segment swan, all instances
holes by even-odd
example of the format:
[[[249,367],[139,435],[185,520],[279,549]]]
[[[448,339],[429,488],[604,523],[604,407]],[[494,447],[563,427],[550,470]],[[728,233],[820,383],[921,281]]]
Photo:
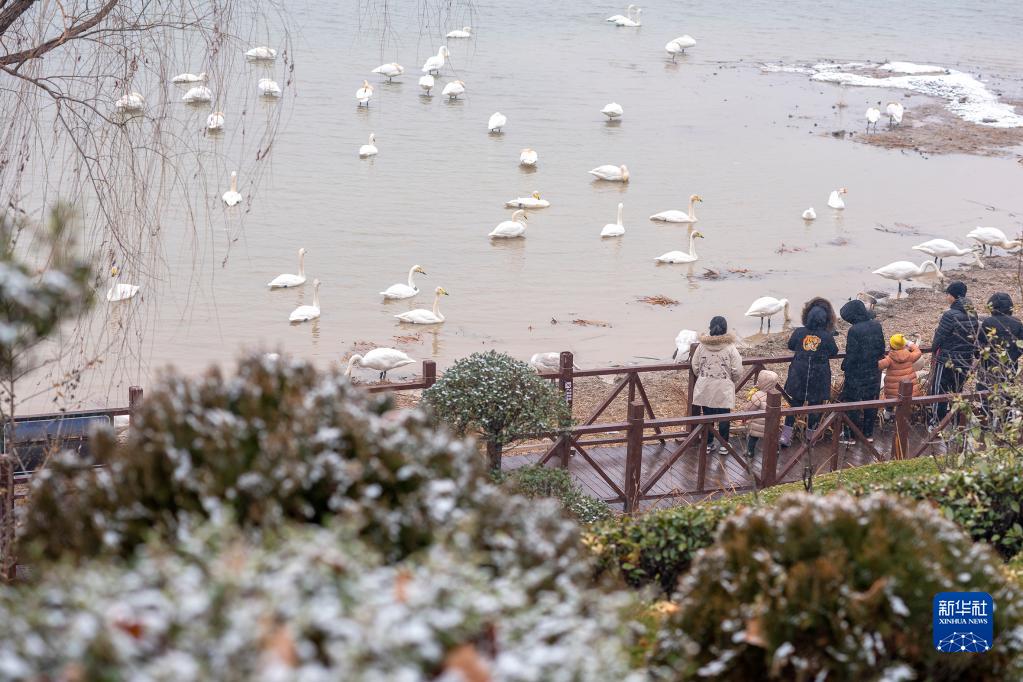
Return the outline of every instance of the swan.
[[[382,75],[387,77],[388,82],[392,82],[393,78],[400,76],[404,73],[404,67],[396,62],[384,64],[372,70],[372,73]]]
[[[616,26],[621,27],[641,27],[641,17],[642,9],[637,7],[635,10],[635,17],[629,16],[616,22]]]
[[[690,358],[692,344],[699,343],[699,333],[693,330],[686,329],[682,329],[675,338],[675,350],[672,356],[673,359],[682,362],[688,361]]]
[[[538,155],[536,151],[530,148],[521,149],[519,163],[524,166],[536,166],[538,159]]]
[[[623,223],[623,203],[619,203],[617,211],[617,222],[606,224],[602,229],[600,234],[601,238],[622,236],[625,232],[625,229]]]
[[[830,208],[841,210],[845,208],[845,203],[841,196],[848,193],[846,188],[841,188],[831,192],[827,203]]]
[[[416,309],[394,316],[401,321],[414,324],[437,324],[445,322],[445,317],[439,312],[439,302],[442,295],[447,296],[448,292],[442,287],[435,288],[435,297],[432,310],[420,309]]]
[[[874,271],[872,273],[891,280],[898,280],[898,290],[901,294],[903,281],[910,280],[923,275],[930,270],[935,273],[939,279],[944,277],[937,264],[931,261],[923,261],[919,266],[907,261],[896,261]]]
[[[904,108],[902,104],[898,102],[890,102],[886,107],[886,113],[889,118],[889,128],[900,125],[902,121],[904,113]]]
[[[429,74],[427,74],[420,77],[418,83],[420,87],[424,90],[427,95],[430,95],[430,92],[435,85],[435,77]]]
[[[415,273],[426,275],[426,271],[419,265],[413,265],[408,272],[408,280],[407,284],[399,283],[393,284],[384,291],[379,293],[386,299],[391,300],[407,299],[415,296],[419,293],[419,289],[415,284],[413,278]]]
[[[560,369],[560,352],[546,352],[533,354],[529,360],[528,364],[539,373],[542,372],[558,372]]]
[[[131,92],[118,99],[115,104],[115,108],[120,111],[135,112],[143,110],[145,106],[145,101],[142,95],[137,92]]]
[[[437,73],[444,66],[446,58],[450,57],[450,54],[446,45],[441,45],[437,54],[428,58],[424,63],[421,70],[424,74]]]
[[[699,259],[695,251],[695,239],[703,237],[702,233],[695,231],[690,236],[689,252],[677,251],[673,251],[663,254],[655,259],[655,262],[676,264],[685,263],[692,263]]]
[[[277,50],[264,46],[260,46],[248,50],[245,54],[246,58],[258,61],[272,61],[276,59],[277,54]]]
[[[367,80],[364,80],[362,86],[357,91],[355,95],[359,106],[366,105],[368,108],[369,102],[373,95],[373,86],[371,86]]]
[[[313,300],[312,305],[301,305],[294,309],[289,316],[289,322],[304,322],[319,318],[321,313],[318,293],[320,285],[320,280],[314,278],[313,285]]]
[[[451,39],[466,39],[472,37],[471,30],[471,26],[465,26],[459,30],[458,29],[450,31],[446,36],[446,38]]]
[[[459,95],[465,94],[465,86],[464,82],[460,80],[456,80],[446,84],[442,91],[442,95],[446,95],[452,100],[457,99]]]
[[[686,34],[668,42],[665,46],[666,52],[672,56],[672,60],[674,63],[678,54],[684,54],[686,49],[696,46],[696,40],[691,36]]]
[[[606,22],[615,23],[619,21],[627,19],[631,14],[632,10],[634,10],[636,6],[631,4],[626,7],[626,15],[617,14],[611,16],[606,19]]]
[[[507,117],[499,112],[496,112],[491,115],[488,121],[488,131],[492,133],[500,133],[507,122]]]
[[[237,190],[237,172],[232,170],[231,177],[230,189],[222,195],[222,200],[229,206],[234,206],[242,201],[242,195]]]
[[[204,86],[191,87],[183,96],[181,100],[187,103],[207,103],[211,101],[212,97],[212,93],[210,89]]]
[[[541,198],[539,191],[535,191],[528,197],[520,197],[506,202],[504,207],[513,208],[542,209],[550,206],[550,202]]]
[[[136,295],[140,286],[118,282],[120,271],[117,266],[112,266],[110,273],[114,281],[106,294],[106,300],[109,302],[116,302],[130,299]]]
[[[257,87],[260,93],[263,97],[272,98],[280,97],[282,92],[278,83],[272,79],[268,78],[263,78],[258,81]]]
[[[688,214],[679,210],[668,210],[649,216],[650,221],[657,221],[675,223],[685,223],[692,224],[698,221],[695,215],[695,203],[703,201],[701,196],[694,194],[689,197],[689,203]]]
[[[603,107],[601,113],[608,117],[609,120],[613,120],[622,117],[623,113],[623,109],[621,105],[615,102],[611,102]]]
[[[746,312],[744,316],[759,317],[761,330],[763,329],[763,322],[766,317],[768,324],[768,332],[770,332],[771,320],[773,316],[780,312],[784,312],[784,322],[790,321],[789,308],[789,301],[783,298],[779,299],[769,296],[765,296],[755,300]]]
[[[383,347],[370,350],[365,355],[355,354],[349,360],[344,376],[349,377],[354,366],[358,365],[379,371],[379,380],[385,380],[387,372],[416,362],[405,353],[393,348]]]
[[[802,215],[803,220],[807,221],[811,221],[815,220],[817,216],[815,211],[812,206],[803,212]]]
[[[207,72],[202,72],[197,75],[190,73],[182,73],[172,78],[172,83],[187,83],[204,82],[208,79]]]
[[[299,265],[298,274],[283,274],[279,275],[269,282],[267,286],[272,289],[281,288],[290,288],[303,285],[307,280],[304,269],[304,259],[306,252],[306,248],[300,248],[298,252],[299,258]]]
[[[939,269],[943,268],[943,257],[956,257],[972,255],[977,256],[976,252],[972,249],[963,249],[959,247],[951,241],[944,239],[933,239],[914,246],[911,249],[922,252],[934,258],[934,262],[938,263]],[[983,267],[978,255],[977,263]]]
[[[208,116],[206,124],[207,129],[211,131],[218,131],[223,129],[225,122],[225,117],[224,113],[219,111],[213,113]]]
[[[359,153],[360,158],[364,158],[377,155],[378,151],[377,147],[375,145],[375,133],[370,133],[367,144],[360,146]]]
[[[868,107],[865,114],[867,125],[866,127],[868,134],[872,125],[873,125],[875,132],[876,132],[881,113],[879,109],[875,107]]]
[[[616,182],[628,183],[630,177],[628,169],[625,165],[618,166],[610,165],[601,165],[587,172],[602,180]]]
[[[504,221],[498,224],[488,236],[492,238],[514,238],[525,237],[526,223],[528,219],[524,210],[520,209],[513,213],[511,220]]]
[[[1019,248],[1023,241],[1019,240],[1009,240],[1003,231],[997,228],[991,227],[984,227],[978,226],[968,233],[967,237],[981,244],[985,251],[989,249],[992,254],[995,246],[1008,250]]]

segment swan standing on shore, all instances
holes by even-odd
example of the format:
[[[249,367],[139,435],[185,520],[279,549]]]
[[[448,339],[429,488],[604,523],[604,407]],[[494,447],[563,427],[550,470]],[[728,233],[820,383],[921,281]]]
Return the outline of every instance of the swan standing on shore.
[[[631,12],[629,16],[616,22],[616,26],[621,27],[641,27],[641,18],[642,8],[637,7],[635,10],[635,14],[634,19]]]
[[[671,358],[679,362],[685,362],[690,360],[691,350],[691,345],[699,343],[699,333],[693,330],[686,329],[682,329],[675,338],[675,350]]]
[[[614,120],[622,117],[623,113],[623,109],[621,105],[615,102],[611,102],[603,107],[601,111],[609,120]]]
[[[263,97],[272,98],[280,97],[282,93],[281,89],[278,83],[272,79],[268,78],[263,78],[258,81],[258,90]]]
[[[190,73],[182,73],[172,78],[172,83],[188,83],[203,82],[207,80],[207,72],[202,72],[197,75]]]
[[[672,61],[675,62],[678,54],[684,54],[686,49],[696,46],[696,40],[691,36],[686,34],[668,42],[665,46],[666,52],[672,56]]]
[[[373,95],[373,86],[371,86],[367,80],[364,80],[362,86],[357,91],[355,95],[359,106],[369,106],[369,102]]]
[[[419,292],[419,288],[415,285],[413,277],[415,273],[426,275],[425,270],[418,264],[411,267],[408,273],[407,284],[401,283],[397,283],[390,286],[384,291],[379,293],[387,300],[399,300],[415,297]]]
[[[424,63],[421,69],[422,73],[436,75],[445,64],[445,59],[451,56],[446,45],[441,45],[437,54],[428,58]]]
[[[656,258],[655,261],[660,263],[681,264],[692,263],[699,259],[695,249],[695,239],[703,237],[702,233],[695,231],[690,234],[689,239],[689,252],[677,251],[668,252]]]
[[[886,112],[889,118],[889,128],[890,128],[900,125],[903,119],[904,112],[904,108],[902,104],[898,102],[890,102],[886,107]]]
[[[318,294],[320,284],[320,280],[314,278],[313,287],[313,300],[312,305],[304,305],[296,307],[289,316],[289,322],[293,323],[310,321],[320,317],[320,306]]]
[[[513,213],[511,220],[504,221],[498,224],[488,236],[491,238],[525,238],[526,224],[528,219],[524,210],[520,209]]]
[[[392,82],[393,78],[400,76],[404,73],[404,67],[396,62],[381,65],[371,71],[372,73],[382,75],[387,77],[387,82]]]
[[[488,131],[491,133],[501,133],[503,128],[507,122],[507,117],[499,112],[496,112],[491,115],[488,121]]]
[[[432,310],[417,309],[396,315],[394,316],[401,321],[414,324],[437,324],[445,322],[445,317],[439,312],[439,302],[442,295],[447,296],[448,292],[443,287],[437,287],[435,291],[435,297]]]
[[[277,51],[274,49],[264,46],[259,46],[246,51],[245,56],[249,59],[257,61],[272,61],[276,59]]]
[[[465,93],[465,86],[464,82],[460,80],[456,80],[446,84],[441,94],[448,96],[450,100],[456,100],[458,96]]]
[[[628,19],[632,12],[635,8],[635,5],[631,4],[626,7],[626,15],[619,14],[613,15],[607,18],[606,22],[612,23],[616,23],[622,20]]]
[[[538,155],[536,151],[530,148],[521,149],[519,161],[520,165],[534,167],[538,161]]]
[[[238,176],[237,171],[232,171],[230,178],[230,189],[222,195],[223,202],[228,206],[234,206],[242,201],[242,195],[237,190],[237,180]]]
[[[418,83],[421,89],[424,90],[426,95],[430,95],[432,90],[435,85],[435,77],[429,74],[425,74],[419,78]]]
[[[622,236],[625,232],[625,229],[623,223],[623,203],[619,203],[617,210],[617,222],[606,224],[602,229],[600,234],[601,238],[616,237]]]
[[[992,255],[996,246],[1008,250],[1018,249],[1021,245],[1021,240],[1009,240],[1003,231],[997,228],[991,227],[984,227],[978,226],[968,233],[967,237],[981,244],[985,252],[989,250]]]
[[[841,196],[847,194],[847,188],[841,188],[831,192],[827,203],[830,208],[838,210],[843,210],[845,207],[845,203]]]
[[[379,371],[379,380],[384,381],[388,372],[403,366],[416,363],[413,359],[405,353],[393,348],[384,347],[372,349],[364,355],[358,354],[352,355],[343,376],[350,377],[353,366],[358,365]]]
[[[370,133],[367,144],[360,146],[359,153],[360,158],[364,158],[377,155],[379,151],[375,145],[375,133]]]
[[[763,331],[763,323],[766,317],[768,324],[767,326],[769,334],[773,316],[780,312],[784,312],[784,322],[790,321],[789,308],[789,301],[783,298],[779,299],[769,296],[765,296],[757,299],[752,303],[744,316],[760,317],[760,331]]]
[[[106,300],[109,302],[116,302],[130,299],[136,295],[139,290],[139,286],[131,284],[122,283],[119,281],[120,269],[116,266],[112,266],[110,272],[113,282],[106,294]]]
[[[587,172],[601,180],[613,182],[619,182],[628,183],[630,177],[628,169],[624,164],[620,166],[608,165],[599,166]]]
[[[471,30],[472,30],[470,26],[465,26],[461,29],[451,30],[445,37],[449,39],[467,39],[472,37]]]
[[[298,252],[299,258],[299,263],[298,274],[282,274],[277,276],[266,285],[271,289],[284,288],[291,288],[303,285],[306,281],[306,277],[304,269],[304,259],[306,252],[306,248],[300,248]]]
[[[816,219],[817,215],[813,207],[809,207],[809,208],[805,210],[802,214],[803,220],[808,221],[812,221]]]
[[[939,269],[943,268],[943,257],[958,257],[972,255],[977,256],[977,262],[982,268],[983,265],[977,253],[972,249],[963,249],[959,247],[954,243],[945,239],[933,239],[914,246],[911,249],[922,252],[934,258],[934,262],[938,264]]]
[[[225,116],[223,112],[217,111],[208,116],[206,124],[207,130],[212,131],[219,131],[223,129],[225,122]]]
[[[673,223],[682,223],[693,224],[699,221],[695,215],[695,203],[703,201],[701,196],[694,194],[689,197],[688,213],[678,210],[669,210],[654,214],[648,218],[652,221],[657,221]]]
[[[511,208],[542,209],[550,206],[550,202],[541,198],[539,191],[535,191],[528,197],[520,197],[506,202],[504,207]]]
[[[866,129],[869,134],[872,124],[876,133],[877,127],[881,114],[880,110],[875,107],[868,107],[865,114],[867,124]]]
[[[898,281],[898,291],[901,295],[903,281],[910,281],[917,277],[922,276],[929,271],[934,272],[939,279],[943,279],[943,275],[936,263],[929,261],[924,261],[918,266],[908,261],[896,261],[874,271],[872,273],[888,279]]]

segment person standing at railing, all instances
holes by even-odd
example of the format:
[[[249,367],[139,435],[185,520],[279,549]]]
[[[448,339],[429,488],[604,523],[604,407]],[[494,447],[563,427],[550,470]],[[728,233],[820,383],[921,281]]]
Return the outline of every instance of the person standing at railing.
[[[750,398],[752,411],[764,411],[767,407],[768,392],[778,384],[779,378],[777,373],[769,370],[761,370],[757,376],[756,387]],[[766,417],[750,419],[748,430],[747,441],[747,455],[752,461],[759,440],[765,436],[766,430]]]
[[[913,395],[917,396],[921,394],[920,386],[917,377],[915,364],[922,354],[921,348],[906,340],[904,334],[898,333],[892,335],[889,340],[890,350],[885,357],[878,362],[878,370],[884,370],[884,396],[888,399],[899,398],[899,386],[904,379],[911,379],[913,383]]]
[[[839,352],[834,338],[833,323],[828,311],[834,312],[825,300],[825,305],[812,303],[824,299],[814,299],[804,309],[803,320],[804,326],[797,328],[789,338],[788,347],[794,354],[784,388],[792,407],[821,404],[830,398],[832,376],[830,362]],[[784,447],[791,446],[795,415],[787,415],[779,442]],[[808,441],[812,440],[820,415],[815,413],[808,416]]]
[[[1013,380],[1019,370],[1019,359],[1023,351],[1023,323],[1013,316],[1013,303],[1009,294],[1002,292],[991,295],[987,305],[990,315],[980,323],[980,369],[978,376],[977,388],[981,391],[990,390]],[[985,412],[989,417],[996,416],[991,413],[992,396],[985,396],[982,401]]]
[[[844,382],[840,399],[845,402],[876,400],[880,394],[881,372],[877,364],[885,355],[885,340],[881,325],[867,309],[862,301],[855,299],[843,305],[840,311],[841,318],[852,325],[847,333],[846,354],[841,366],[844,373]],[[873,442],[873,434],[877,417],[877,409],[868,409],[847,413],[850,419],[862,433],[868,442]],[[855,442],[851,430],[846,428],[843,435],[843,443]]]
[[[696,378],[692,399],[692,415],[705,415],[726,414],[734,409],[735,401],[735,384],[742,376],[742,360],[736,348],[734,335],[728,332],[727,322],[724,317],[716,316],[710,321],[709,334],[701,334],[697,348],[691,359],[691,366]],[[726,454],[729,450],[723,445],[729,441],[730,424],[727,420],[716,423],[722,442],[718,450],[719,454]]]
[[[972,304],[966,297],[967,285],[960,281],[954,281],[946,289],[946,296],[949,307],[942,315],[934,335],[932,344],[935,360],[935,367],[931,395],[960,393],[967,377],[978,354],[978,340],[980,325]],[[950,408],[950,402],[936,403],[933,423],[938,423],[946,416]]]

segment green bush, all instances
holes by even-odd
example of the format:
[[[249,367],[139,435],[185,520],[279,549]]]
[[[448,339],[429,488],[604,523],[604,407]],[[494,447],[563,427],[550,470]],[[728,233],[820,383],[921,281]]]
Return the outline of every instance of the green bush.
[[[1001,573],[999,560],[986,546],[973,543],[965,533],[928,507],[881,494],[857,498],[842,493],[823,497],[794,494],[769,507],[744,509],[724,522],[714,545],[699,554],[679,584],[678,611],[667,618],[651,660],[651,668],[661,679],[766,680],[997,680],[1020,679],[1019,659],[1023,648],[1023,612],[1018,589]],[[931,644],[932,599],[938,591],[988,591],[997,602],[993,649],[983,654],[941,654]]]
[[[509,492],[529,498],[553,498],[558,500],[569,515],[584,524],[589,524],[612,517],[612,510],[604,501],[585,494],[567,471],[556,467],[528,466],[514,470],[503,477],[504,485]]]

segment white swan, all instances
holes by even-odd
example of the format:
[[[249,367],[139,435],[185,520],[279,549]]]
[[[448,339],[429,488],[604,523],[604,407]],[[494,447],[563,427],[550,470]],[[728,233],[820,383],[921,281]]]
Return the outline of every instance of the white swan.
[[[223,129],[225,122],[225,116],[223,112],[218,111],[213,113],[208,116],[206,124],[207,129],[211,131],[218,131]]]
[[[502,132],[502,128],[507,124],[507,117],[499,112],[496,112],[491,115],[488,121],[488,131],[492,133],[498,133]]]
[[[869,134],[872,124],[876,132],[881,113],[879,109],[875,107],[868,107],[865,114],[866,124],[867,122],[866,129]]]
[[[528,364],[539,373],[542,372],[556,372],[560,370],[560,352],[546,352],[533,354],[529,360]]]
[[[108,302],[116,302],[126,300],[135,296],[139,290],[139,286],[119,282],[120,269],[116,266],[112,266],[110,273],[114,280],[110,288],[105,295]]]
[[[898,102],[890,102],[886,107],[886,113],[889,118],[889,128],[900,125],[902,121],[904,113],[904,108],[902,104]]]
[[[197,86],[189,89],[182,97],[182,101],[188,103],[207,103],[211,101],[212,97],[212,93],[210,89],[204,86]]]
[[[385,380],[388,372],[403,366],[414,364],[415,360],[403,352],[393,348],[384,347],[372,349],[364,355],[358,354],[353,355],[349,360],[344,376],[350,376],[354,366],[358,365],[379,371],[379,380]]]
[[[680,362],[684,362],[690,359],[692,344],[699,343],[699,333],[693,330],[686,329],[682,329],[675,338],[675,349],[672,358]]]
[[[610,165],[601,165],[587,172],[602,180],[616,182],[628,183],[630,177],[628,169],[625,165],[618,166]]]
[[[465,26],[461,29],[453,30],[446,34],[446,38],[453,39],[466,39],[472,37],[471,30],[471,26]]]
[[[666,52],[672,56],[672,61],[675,62],[678,54],[684,54],[686,49],[696,46],[696,40],[691,36],[686,34],[668,42],[665,46]]]
[[[689,243],[689,252],[677,251],[670,251],[656,258],[655,261],[660,263],[683,264],[695,262],[698,258],[695,249],[695,239],[703,237],[702,233],[696,231],[690,234]]]
[[[404,73],[404,67],[396,62],[384,64],[372,70],[372,73],[382,75],[388,78],[388,82],[392,82],[393,78],[400,76]]]
[[[606,224],[602,229],[600,234],[601,238],[614,237],[622,236],[626,231],[623,224],[623,203],[619,203],[617,210],[617,222]]]
[[[257,61],[272,61],[276,59],[277,54],[277,50],[264,46],[260,46],[248,50],[245,54],[246,58]]]
[[[437,54],[428,58],[424,63],[421,69],[422,73],[437,73],[444,66],[446,58],[450,57],[450,54],[446,45],[441,45]]]
[[[959,247],[950,240],[942,239],[933,239],[911,247],[914,250],[920,251],[934,258],[934,262],[938,263],[939,269],[943,268],[943,259],[946,257],[958,257],[972,255],[976,257],[979,266],[984,267],[978,255],[974,249],[964,249]]]
[[[145,106],[145,101],[142,95],[137,92],[131,92],[119,98],[115,104],[115,108],[120,111],[127,112],[137,112],[143,110]]]
[[[981,244],[985,251],[989,250],[993,253],[995,246],[1008,250],[1019,248],[1023,242],[1019,239],[1015,240],[1009,240],[1003,231],[997,228],[991,227],[984,227],[978,226],[968,233],[967,237]]]
[[[172,83],[189,83],[202,82],[206,81],[208,77],[206,72],[202,72],[198,74],[186,73],[180,74],[172,78]]]
[[[808,221],[812,221],[816,219],[817,215],[813,207],[809,207],[809,208],[805,210],[802,214],[803,220]]]
[[[541,198],[539,191],[535,191],[528,197],[520,197],[506,202],[504,207],[511,208],[516,208],[539,209],[550,207],[550,202]]]
[[[439,300],[442,295],[447,296],[448,292],[442,287],[437,287],[435,291],[435,298],[432,310],[420,309],[416,309],[394,316],[401,321],[414,324],[437,324],[445,322],[445,317],[439,312]]]
[[[924,261],[918,266],[908,261],[896,261],[874,271],[872,273],[888,279],[898,281],[898,290],[901,294],[903,281],[908,281],[921,276],[930,271],[935,273],[939,279],[943,279],[943,274],[940,270],[937,264],[931,261]]]
[[[538,155],[536,151],[530,148],[525,148],[521,150],[520,155],[519,164],[525,166],[536,166],[538,159]]]
[[[621,105],[615,102],[611,102],[603,107],[601,113],[608,117],[609,120],[613,120],[622,117],[623,113],[623,109]]]
[[[290,288],[303,285],[307,280],[304,269],[304,259],[306,252],[306,248],[300,248],[298,252],[299,258],[299,265],[298,274],[283,274],[279,275],[269,282],[267,286],[272,289],[281,288]]]
[[[678,210],[668,210],[649,216],[650,221],[657,221],[675,223],[684,223],[691,224],[695,223],[699,220],[695,215],[695,204],[703,201],[701,196],[694,194],[689,197],[688,213]]]
[[[635,5],[631,4],[626,7],[626,15],[619,14],[613,15],[607,18],[605,22],[614,23],[626,19],[630,16],[633,9],[635,9]]]
[[[360,146],[359,153],[360,158],[365,158],[370,156],[374,156],[378,154],[378,150],[375,144],[375,133],[370,133],[367,144]]]
[[[425,270],[419,265],[414,265],[409,269],[407,284],[401,283],[393,284],[380,294],[387,300],[397,300],[410,298],[416,296],[419,292],[419,288],[415,285],[413,277],[415,273],[426,275]]]
[[[427,95],[430,95],[431,91],[435,85],[435,77],[429,74],[425,74],[419,78],[418,83],[421,89],[424,90]]]
[[[257,86],[261,96],[269,98],[276,98],[281,96],[282,91],[279,85],[275,80],[268,78],[261,78],[258,82]]]
[[[526,222],[528,219],[524,210],[520,209],[513,213],[511,220],[501,221],[488,236],[491,238],[525,238]]]
[[[318,293],[320,285],[320,280],[314,278],[313,285],[313,300],[312,305],[305,305],[299,306],[293,310],[289,316],[289,322],[304,322],[319,318],[321,313]]]
[[[845,203],[841,196],[848,193],[846,188],[841,188],[831,192],[827,204],[830,208],[840,210],[845,209]]]
[[[442,91],[442,95],[448,96],[452,100],[457,99],[459,95],[465,94],[465,83],[459,79],[446,84]]]
[[[637,6],[634,17],[631,15],[614,23],[619,27],[641,27],[641,14],[643,10]]]
[[[222,199],[227,206],[234,206],[241,202],[243,197],[237,190],[237,177],[238,175],[236,171],[232,171],[230,185],[230,189],[222,195]]]
[[[744,316],[760,317],[760,328],[763,329],[763,322],[766,317],[768,324],[768,332],[770,332],[771,320],[773,316],[780,312],[784,312],[784,321],[790,321],[789,308],[789,301],[783,298],[779,299],[769,296],[765,296],[757,299],[752,303]]]
[[[371,86],[367,80],[364,80],[362,86],[357,91],[355,95],[359,106],[368,106],[369,102],[373,95],[373,86]]]

